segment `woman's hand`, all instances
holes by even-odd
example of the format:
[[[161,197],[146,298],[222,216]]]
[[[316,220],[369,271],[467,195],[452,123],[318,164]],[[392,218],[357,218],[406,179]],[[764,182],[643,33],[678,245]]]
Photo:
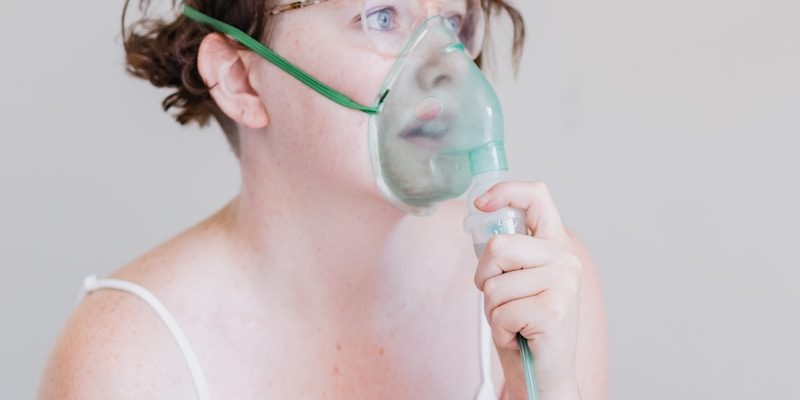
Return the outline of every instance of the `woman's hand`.
[[[474,283],[484,294],[486,314],[504,371],[507,400],[527,399],[523,368],[516,335],[519,331],[526,339],[533,354],[535,375],[541,400],[564,400],[579,399],[576,375],[576,353],[579,291],[582,269],[582,265],[545,185],[540,182],[502,182],[495,185],[475,201],[476,208],[488,212],[507,206],[525,210],[527,226],[533,236],[513,234],[497,235],[489,240],[479,260]]]

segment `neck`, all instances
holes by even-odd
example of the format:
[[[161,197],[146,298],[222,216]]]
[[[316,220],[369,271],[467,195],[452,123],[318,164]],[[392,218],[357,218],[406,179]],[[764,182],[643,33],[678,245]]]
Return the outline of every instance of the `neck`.
[[[234,235],[243,252],[249,281],[293,307],[304,317],[328,318],[340,321],[352,321],[388,309],[402,307],[411,299],[425,299],[425,292],[441,291],[452,283],[456,269],[468,267],[457,263],[464,245],[469,246],[469,239],[460,229],[461,209],[453,202],[429,217],[418,217],[403,213],[378,196],[317,182],[309,174],[268,157],[261,157],[258,162],[242,163],[243,184],[241,194],[229,207]]]

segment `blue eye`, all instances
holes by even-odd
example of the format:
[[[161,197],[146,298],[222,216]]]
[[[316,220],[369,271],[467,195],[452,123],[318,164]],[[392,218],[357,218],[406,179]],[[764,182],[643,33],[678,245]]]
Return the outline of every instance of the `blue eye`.
[[[454,32],[458,32],[460,29],[462,22],[462,17],[459,15],[451,15],[446,18],[447,23],[448,27],[452,29]]]
[[[388,30],[394,27],[394,23],[395,11],[391,8],[383,8],[370,12],[366,17],[367,27],[370,29],[384,30]]]

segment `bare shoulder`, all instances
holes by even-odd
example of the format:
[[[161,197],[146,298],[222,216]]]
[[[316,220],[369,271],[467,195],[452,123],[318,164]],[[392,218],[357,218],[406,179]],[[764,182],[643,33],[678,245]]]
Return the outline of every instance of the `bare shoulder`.
[[[67,320],[51,353],[40,383],[39,399],[174,399],[195,398],[194,384],[185,361],[170,332],[159,316],[137,296],[117,290],[96,290],[84,298]],[[155,295],[169,310],[180,309],[195,298],[203,283],[191,269],[204,269],[204,263],[212,262],[214,256],[213,235],[206,220],[152,249],[115,272],[112,277],[139,284]]]
[[[83,300],[70,317],[60,335],[55,347],[52,351],[39,388],[39,399],[85,399],[184,398],[192,392],[190,377],[184,368],[180,368],[182,361],[169,333],[157,316],[142,302],[129,294],[108,290],[95,292]]]
[[[606,314],[599,271],[593,259],[585,242],[579,238],[575,232],[566,228],[581,261],[583,268],[579,304],[579,327],[576,357],[576,372],[582,399],[587,400],[604,400],[609,398],[609,371],[608,338]]]

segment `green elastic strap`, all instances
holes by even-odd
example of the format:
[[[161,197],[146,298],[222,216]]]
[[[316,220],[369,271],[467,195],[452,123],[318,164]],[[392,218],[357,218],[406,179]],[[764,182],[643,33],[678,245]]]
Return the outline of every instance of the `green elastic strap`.
[[[291,63],[250,36],[237,28],[206,15],[187,5],[184,5],[183,12],[186,17],[201,23],[207,24],[222,33],[229,35],[240,43],[261,56],[317,92],[331,100],[343,106],[370,114],[376,114],[379,108],[366,106],[359,103],[321,82],[312,76]]]

